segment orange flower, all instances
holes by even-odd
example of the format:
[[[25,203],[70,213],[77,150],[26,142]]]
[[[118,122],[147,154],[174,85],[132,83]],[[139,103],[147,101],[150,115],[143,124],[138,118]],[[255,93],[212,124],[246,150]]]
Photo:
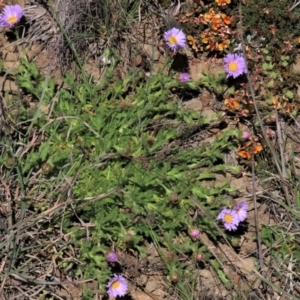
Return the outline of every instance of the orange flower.
[[[219,6],[224,6],[231,3],[231,0],[215,0],[215,1],[218,5]]]
[[[203,14],[205,15],[201,15],[199,16],[203,16],[204,21],[208,23],[212,20],[211,19],[215,16],[215,13],[213,9],[211,8],[208,13]]]
[[[193,37],[194,36],[188,35],[187,38],[189,44],[192,48],[193,50],[197,51],[198,49],[196,45],[195,40]]]
[[[205,23],[206,24],[210,23],[212,16],[210,14],[206,13],[205,15],[204,13],[203,19]]]
[[[252,141],[249,141],[245,143],[243,147],[241,147],[241,149],[245,149],[251,146],[252,145]]]
[[[251,157],[251,155],[248,151],[244,150],[240,150],[239,152],[238,150],[238,155],[243,158],[246,159],[250,159]]]
[[[226,25],[230,25],[231,23],[231,17],[227,16],[226,14],[222,13],[221,16],[223,21]]]
[[[226,108],[231,109],[237,109],[239,108],[239,104],[235,98],[226,98],[224,101],[224,103],[226,107]]]
[[[253,153],[256,154],[262,151],[263,149],[262,145],[259,143],[257,143],[253,148]]]
[[[281,106],[280,102],[279,102],[277,97],[272,97],[272,101],[274,105],[274,108],[279,109]]]
[[[209,42],[212,38],[211,34],[208,32],[203,32],[201,35],[201,39],[202,43],[206,44],[210,43]]]
[[[230,43],[230,40],[226,40],[221,43],[217,43],[217,49],[220,51],[222,51],[227,48]]]
[[[244,146],[239,148],[238,153],[239,156],[245,159],[250,159],[251,157],[251,153],[256,154],[262,151],[263,149],[262,145],[259,143],[256,144],[251,147],[252,145],[252,141],[248,141]]]
[[[214,17],[213,19],[212,17],[212,29],[216,31],[220,28],[221,24],[221,20],[218,18]]]

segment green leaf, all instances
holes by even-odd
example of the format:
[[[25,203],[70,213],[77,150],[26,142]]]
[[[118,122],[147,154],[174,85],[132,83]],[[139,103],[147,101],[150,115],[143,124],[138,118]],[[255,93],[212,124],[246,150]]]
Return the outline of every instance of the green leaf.
[[[294,93],[292,91],[288,90],[285,92],[285,96],[289,99],[293,99],[294,97]]]

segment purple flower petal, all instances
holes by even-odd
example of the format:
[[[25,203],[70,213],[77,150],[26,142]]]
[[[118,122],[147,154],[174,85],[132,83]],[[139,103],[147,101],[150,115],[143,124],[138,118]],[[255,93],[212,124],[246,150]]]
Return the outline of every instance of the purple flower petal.
[[[182,73],[179,75],[179,79],[181,83],[185,83],[189,81],[190,81],[190,75],[187,73]]]
[[[243,139],[248,140],[251,136],[249,132],[248,131],[244,131],[243,134]]]
[[[114,278],[107,284],[108,290],[107,292],[109,296],[114,297],[120,296],[124,296],[127,292],[128,288],[128,284],[126,279],[121,275],[118,275],[114,274]]]
[[[195,239],[199,237],[200,235],[200,231],[197,229],[193,229],[190,233],[190,237],[193,239]]]
[[[117,262],[118,260],[117,254],[114,252],[109,252],[106,257],[108,262],[114,263],[112,262]]]
[[[174,51],[174,52],[179,49],[184,47],[186,44],[186,36],[182,30],[176,28],[172,28],[164,33],[164,38],[166,42],[170,49]]]
[[[244,201],[239,203],[234,207],[234,209],[236,212],[238,216],[240,222],[242,222],[247,218],[248,204]]]
[[[247,72],[246,67],[246,63],[244,57],[238,54],[228,54],[223,60],[224,63],[224,67],[227,74],[227,79],[229,76],[233,76],[233,78],[236,78],[241,75]]]
[[[23,10],[21,6],[17,4],[15,5],[9,5],[5,6],[0,16],[0,25],[1,27],[5,27],[12,28],[13,27],[19,22],[23,15]]]
[[[235,230],[237,229],[237,225],[238,227],[240,221],[237,212],[234,210],[232,210],[224,208],[219,214],[217,217],[217,219],[222,221],[225,228],[230,231]]]

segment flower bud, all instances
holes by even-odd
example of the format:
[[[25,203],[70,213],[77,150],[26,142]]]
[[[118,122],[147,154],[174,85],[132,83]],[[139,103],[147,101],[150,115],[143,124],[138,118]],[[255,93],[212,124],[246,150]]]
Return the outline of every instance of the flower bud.
[[[16,163],[16,162],[15,158],[11,157],[8,157],[4,162],[5,165],[8,169],[13,167]]]
[[[42,173],[45,175],[49,174],[52,170],[52,166],[48,163],[44,163],[41,168],[42,169]]]
[[[179,279],[179,277],[177,273],[172,273],[170,277],[170,278],[173,283],[177,283]]]
[[[197,239],[200,235],[200,231],[198,229],[194,229],[189,233],[190,237],[194,240]]]
[[[216,198],[213,196],[206,196],[206,198],[207,204],[211,205],[215,202]]]
[[[117,262],[118,261],[118,257],[116,253],[111,251],[111,252],[108,253],[106,257],[107,261],[111,263]]]
[[[251,135],[248,131],[244,131],[242,134],[243,139],[246,140],[250,139]]]
[[[231,240],[230,240],[233,247],[239,247],[240,246],[240,242],[238,238],[234,237],[232,237]]]
[[[203,257],[201,253],[198,253],[196,257],[197,262],[201,262],[203,259]]]
[[[179,200],[178,195],[179,194],[173,193],[169,195],[169,198],[170,202],[174,203],[178,202],[178,198]]]

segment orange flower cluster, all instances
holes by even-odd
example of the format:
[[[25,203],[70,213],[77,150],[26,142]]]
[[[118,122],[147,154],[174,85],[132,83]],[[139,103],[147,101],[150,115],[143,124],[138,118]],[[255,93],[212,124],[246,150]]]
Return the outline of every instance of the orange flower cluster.
[[[215,0],[215,1],[218,5],[219,6],[224,6],[231,3],[231,0]]]
[[[272,101],[274,108],[278,110],[283,114],[288,114],[286,115],[294,114],[299,111],[300,107],[300,106],[295,103],[294,101],[292,102],[284,96],[283,95],[279,101],[278,97],[272,97]],[[271,117],[270,120],[271,123],[273,121]]]
[[[224,104],[227,109],[232,110],[237,110],[241,107],[240,106],[238,102],[234,97],[229,97],[231,98],[227,98],[224,100]]]
[[[252,156],[252,154],[256,154],[263,150],[263,148],[261,144],[259,143],[253,143],[251,140],[244,145],[245,146],[239,147],[238,153],[238,157],[239,156],[244,159],[250,159]]]
[[[227,48],[230,43],[230,39],[229,38],[232,33],[229,27],[227,26],[231,24],[231,17],[230,17],[223,13],[216,13],[212,7],[206,14],[201,14],[198,18],[199,23],[204,24],[208,26],[201,34],[201,42],[205,45],[205,49],[213,51],[215,50],[222,51]]]
[[[255,155],[262,151],[263,149],[262,145],[261,144],[254,141],[255,140],[251,140],[247,142],[242,146],[240,146],[237,153],[241,158],[249,160],[252,156],[252,154]]]
[[[190,35],[187,36],[188,43],[195,52],[206,50],[213,51],[218,51],[222,52],[228,47],[230,43],[230,39],[234,32],[228,27],[232,22],[232,18],[224,13],[218,11],[217,13],[212,7],[207,13],[203,14],[198,10],[194,12],[187,12],[180,15],[177,18],[180,23],[185,23],[192,24],[192,27],[199,27],[196,25],[200,24],[205,25],[205,29],[201,31],[200,36]],[[231,3],[231,0],[216,0],[216,2],[221,8],[227,4]]]
[[[237,119],[240,117],[249,117],[250,114],[253,113],[254,107],[253,108],[253,103],[249,98],[249,97],[245,91],[236,91],[234,96],[232,97],[226,97],[224,100],[224,104],[227,110],[231,111],[230,112],[235,114]]]
[[[179,22],[184,23],[189,22],[195,24],[203,24],[208,27],[200,34],[200,39],[188,34],[187,38],[188,42],[194,51],[198,52],[203,50],[218,51],[222,52],[229,46],[230,42],[230,38],[233,32],[230,30],[229,26],[232,22],[231,18],[224,13],[216,13],[212,7],[207,13],[201,14],[197,17],[192,17],[191,13],[187,13],[178,18]],[[231,0],[219,0],[220,3],[227,2]],[[219,5],[224,5],[223,3]]]
[[[236,113],[236,117],[248,117],[251,110],[252,102],[247,101],[247,98],[245,93],[235,93],[237,94],[233,97],[228,97],[224,99],[224,104],[226,108],[230,111],[234,113]],[[263,148],[261,144],[257,142],[258,140],[259,139],[255,136],[251,135],[245,139],[242,145],[238,148],[237,152],[238,156],[242,158],[247,160],[251,159],[252,155],[255,155],[263,150]]]

